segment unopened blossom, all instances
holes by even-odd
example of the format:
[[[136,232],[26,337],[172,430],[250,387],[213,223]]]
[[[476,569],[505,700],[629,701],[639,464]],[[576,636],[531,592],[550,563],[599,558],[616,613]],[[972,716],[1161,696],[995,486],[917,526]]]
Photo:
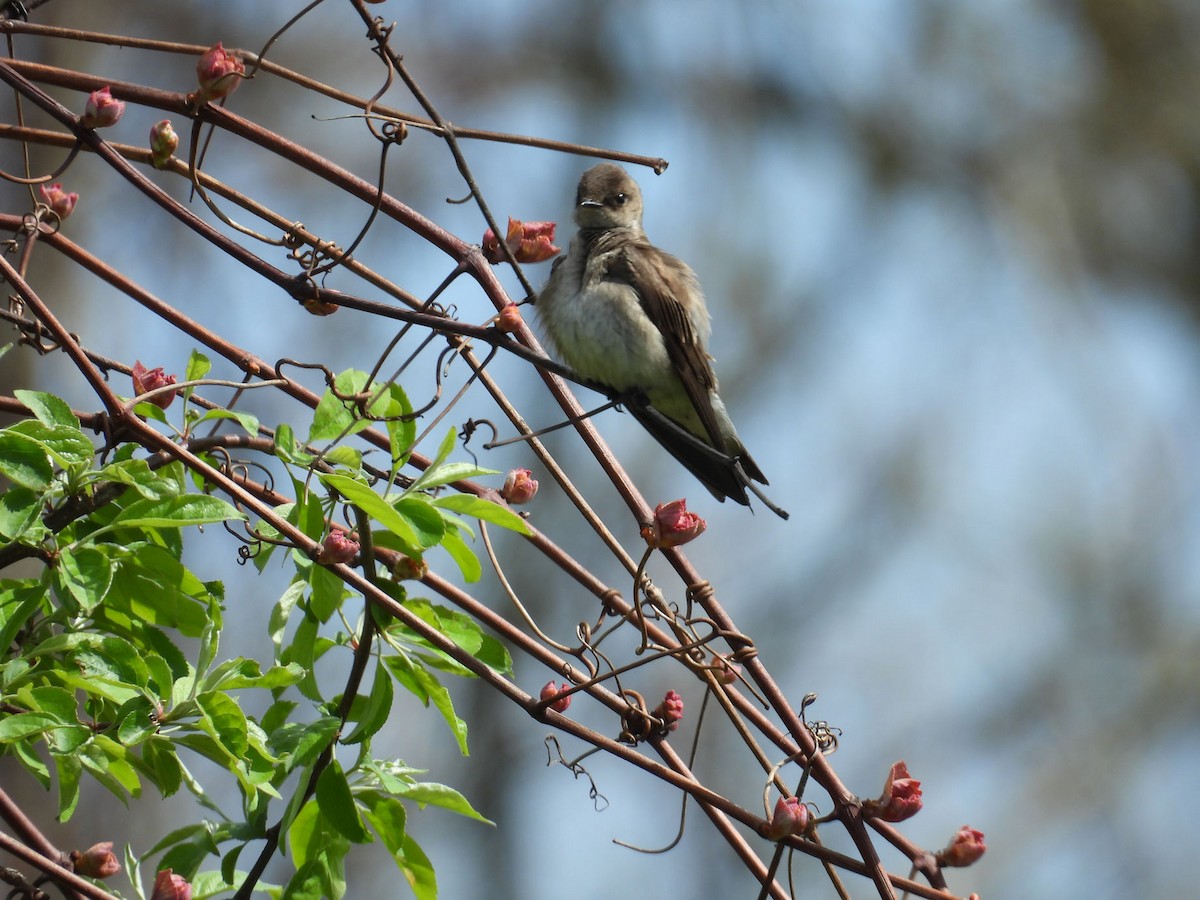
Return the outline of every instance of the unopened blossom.
[[[149,900],[191,900],[192,890],[188,881],[181,876],[173,873],[171,869],[164,869],[157,873],[152,894]]]
[[[95,843],[87,850],[82,852],[72,851],[70,855],[71,862],[76,873],[89,878],[102,879],[110,877],[118,873],[121,868],[116,856],[113,852],[113,843],[109,841]]]
[[[569,686],[565,683],[558,685],[552,680],[541,689],[540,695],[540,699],[546,701],[558,697],[548,704],[548,708],[556,712],[561,713],[565,712],[569,706],[572,698],[569,694],[559,697],[558,695],[563,693],[569,690]]]
[[[538,481],[532,477],[532,470],[521,468],[510,470],[501,491],[501,495],[511,504],[517,505],[529,502],[536,495],[538,488]]]
[[[871,817],[875,817],[887,822],[900,822],[916,814],[923,806],[920,782],[910,777],[905,761],[899,761],[892,766],[883,791],[879,799],[866,801],[863,805],[863,815]]]
[[[523,323],[523,317],[519,307],[515,304],[510,303],[501,309],[496,320],[496,325],[497,329],[504,333],[513,333],[517,331]]]
[[[136,360],[131,372],[134,394],[138,396],[176,383],[176,376],[165,374],[164,367],[156,367],[149,370]],[[164,409],[169,408],[178,391],[165,391],[149,398],[145,401]]]
[[[317,556],[317,562],[325,565],[346,564],[351,563],[359,553],[360,547],[359,543],[351,538],[344,531],[332,530],[325,538]]]
[[[663,701],[654,709],[652,714],[663,721],[667,730],[674,731],[683,717],[684,711],[684,703],[682,697],[675,690],[669,690],[666,694]]]
[[[123,114],[126,104],[112,96],[108,85],[89,94],[84,113],[79,123],[88,128],[98,128],[111,126],[117,122]]]
[[[779,840],[787,836],[803,834],[808,827],[809,819],[809,811],[807,807],[797,796],[779,797],[764,836],[771,840]]]
[[[40,185],[39,190],[46,206],[61,220],[70,216],[79,198],[79,194],[75,192],[66,192],[60,182],[49,185]]]
[[[202,54],[197,63],[196,69],[199,85],[198,99],[205,101],[219,100],[229,95],[237,86],[245,72],[244,63],[237,57],[224,50],[222,43],[220,41]]]
[[[163,169],[178,147],[179,139],[170,120],[164,119],[155,124],[150,130],[149,141],[154,168]]]
[[[688,543],[706,530],[706,523],[704,519],[687,510],[685,498],[656,506],[652,523],[641,528],[641,535],[652,549],[665,549]]]
[[[517,263],[537,263],[547,260],[559,253],[561,249],[553,244],[556,222],[524,222],[509,217],[505,241]],[[485,231],[482,242],[482,247],[485,258],[494,264],[506,261],[499,240],[491,228]]]
[[[392,574],[398,580],[420,580],[429,574],[429,566],[423,557],[416,558],[400,553],[393,567]]]
[[[964,824],[952,839],[949,845],[936,854],[936,860],[941,867],[964,867],[973,864],[985,853],[986,849],[984,834],[980,831]]]

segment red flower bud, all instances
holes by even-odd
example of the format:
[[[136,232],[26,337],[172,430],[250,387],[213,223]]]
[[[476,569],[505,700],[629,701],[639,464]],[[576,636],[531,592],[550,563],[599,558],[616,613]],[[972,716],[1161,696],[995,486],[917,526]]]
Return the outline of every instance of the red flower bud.
[[[497,329],[504,333],[513,333],[517,331],[523,323],[523,318],[519,306],[510,303],[501,309],[497,317],[496,324]]]
[[[48,186],[44,184],[39,186],[43,201],[46,205],[61,221],[71,215],[79,197],[77,192],[69,192],[64,191],[61,183],[55,183]]]
[[[806,831],[809,821],[809,809],[796,796],[780,797],[777,802],[768,826],[763,836],[776,841],[791,835],[801,835]]]
[[[191,900],[192,890],[190,884],[181,876],[175,874],[169,869],[158,871],[150,900]]]
[[[662,549],[675,547],[689,542],[706,530],[706,522],[702,518],[686,509],[686,499],[680,499],[656,506],[653,522],[641,528],[641,535],[652,549]]]
[[[863,805],[863,814],[893,823],[902,821],[916,814],[923,806],[920,782],[910,777],[906,765],[902,760],[892,766],[882,794],[877,800],[868,800]]]
[[[132,371],[132,379],[135,396],[139,396],[148,392],[175,384],[177,378],[173,375],[166,375],[163,367],[157,367],[153,369],[146,369],[139,361],[135,361]],[[169,407],[175,398],[177,391],[169,391],[147,398],[148,402],[165,409]]]
[[[560,252],[560,248],[553,245],[556,222],[524,222],[508,217],[508,230],[505,241],[518,263],[536,263],[549,259]],[[506,261],[499,240],[490,228],[485,231],[482,242],[482,247],[485,259],[494,264]]]
[[[80,124],[88,128],[97,128],[110,126],[116,123],[121,117],[125,108],[125,102],[113,98],[108,85],[91,93],[88,98]]]
[[[344,531],[332,530],[326,536],[317,557],[317,562],[326,565],[351,563],[359,553],[360,546],[358,542],[352,539]]]
[[[986,846],[984,840],[984,834],[980,831],[963,825],[952,839],[949,845],[936,854],[936,860],[941,867],[964,867],[973,864],[986,852]]]
[[[741,666],[718,654],[714,654],[710,664],[718,683],[725,685],[735,684],[741,671]]]
[[[663,701],[654,709],[652,714],[656,717],[662,719],[668,731],[674,731],[683,717],[684,711],[684,703],[682,697],[673,690],[669,690],[666,694]]]
[[[197,63],[196,69],[199,85],[198,99],[205,101],[219,100],[229,95],[237,86],[245,72],[245,66],[240,59],[224,50],[222,43],[220,41],[202,54]]]
[[[508,474],[504,485],[501,490],[501,495],[511,504],[517,505],[527,503],[536,495],[538,488],[538,483],[532,476],[531,469],[513,469]]]
[[[118,873],[121,867],[112,849],[114,844],[110,841],[96,843],[86,851],[71,851],[70,859],[76,873],[85,877],[100,879],[108,878]]]
[[[540,696],[541,700],[546,701],[556,697],[561,693],[570,689],[566,682],[557,687],[552,679],[541,689]],[[571,701],[571,696],[567,695],[555,700],[548,704],[548,708],[560,713],[564,713],[569,706]]]
[[[163,169],[179,145],[179,139],[170,120],[164,119],[153,126],[149,135],[149,142],[154,168]]]

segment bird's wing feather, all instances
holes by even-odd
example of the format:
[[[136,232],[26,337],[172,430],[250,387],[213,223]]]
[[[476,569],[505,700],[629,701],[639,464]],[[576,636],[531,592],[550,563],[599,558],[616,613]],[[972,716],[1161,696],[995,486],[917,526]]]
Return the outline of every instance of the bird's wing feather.
[[[647,315],[662,335],[668,355],[708,435],[713,447],[722,452],[727,449],[710,396],[718,385],[702,340],[687,309],[680,299],[696,288],[688,283],[688,277],[678,261],[643,240],[628,245],[613,261],[608,274],[626,282],[634,289]]]

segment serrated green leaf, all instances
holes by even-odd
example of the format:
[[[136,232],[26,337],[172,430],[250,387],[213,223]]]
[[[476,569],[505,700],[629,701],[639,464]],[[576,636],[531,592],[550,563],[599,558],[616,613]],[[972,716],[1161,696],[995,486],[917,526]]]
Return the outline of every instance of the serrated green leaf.
[[[114,573],[111,561],[107,553],[97,547],[84,546],[74,550],[65,549],[58,558],[58,573],[61,580],[85,613],[90,613],[96,605],[103,601],[111,586]]]
[[[40,735],[52,728],[60,724],[57,717],[41,713],[27,712],[8,715],[0,720],[0,744],[6,744]]]
[[[15,541],[25,536],[30,544],[39,540],[45,533],[45,528],[40,526],[39,518],[43,510],[43,493],[16,484],[0,496],[0,542]]]
[[[524,535],[532,535],[531,530],[525,520],[506,506],[468,494],[450,494],[436,499],[432,502],[438,507],[495,524]]]
[[[53,478],[53,468],[45,450],[40,444],[25,436],[11,431],[0,432],[0,474],[17,484],[32,490],[40,492],[49,486]]]
[[[64,470],[80,470],[90,467],[95,451],[93,444],[82,432],[77,425],[48,425],[38,420],[28,419],[14,425],[9,429],[10,433],[19,434],[34,441],[42,447],[54,463]]]
[[[144,458],[122,460],[106,465],[96,475],[96,480],[112,482],[131,486],[145,498],[155,499],[179,494],[179,482],[160,471],[152,470]]]
[[[193,349],[189,357],[184,376],[184,381],[194,381],[202,379],[206,376],[211,369],[211,363],[208,357],[199,351]]]
[[[220,690],[199,694],[195,699],[204,714],[201,724],[209,734],[221,743],[235,760],[245,758],[248,747],[247,722],[244,714],[238,704]]]
[[[13,391],[14,396],[33,412],[39,421],[48,426],[64,426],[76,429],[80,429],[80,423],[66,402],[56,396],[44,392],[18,389]]]
[[[348,502],[361,510],[409,546],[409,555],[416,556],[420,554],[420,541],[414,528],[407,518],[368,486],[343,475],[322,472],[319,476],[322,483],[338,492]]]

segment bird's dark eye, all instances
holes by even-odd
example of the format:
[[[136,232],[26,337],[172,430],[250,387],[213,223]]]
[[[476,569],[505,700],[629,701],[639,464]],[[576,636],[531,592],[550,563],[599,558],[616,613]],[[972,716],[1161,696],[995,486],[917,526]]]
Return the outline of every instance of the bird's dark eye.
[[[629,198],[628,195],[622,192],[617,194],[615,198],[615,202],[617,206],[622,206],[627,203]]]

